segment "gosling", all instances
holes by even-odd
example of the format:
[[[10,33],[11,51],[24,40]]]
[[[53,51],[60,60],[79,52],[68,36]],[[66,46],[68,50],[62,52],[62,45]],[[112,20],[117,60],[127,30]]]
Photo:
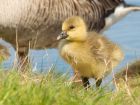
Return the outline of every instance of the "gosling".
[[[126,68],[121,69],[121,71],[115,75],[114,83],[115,82],[116,83],[116,87],[119,89],[125,88],[126,83],[128,87],[129,86],[131,88],[135,88],[140,87],[140,81],[139,83],[140,77],[140,60],[138,60],[128,65],[126,66],[128,67],[124,67]]]
[[[138,60],[133,63],[127,66],[129,67],[125,68],[124,68],[120,71],[122,72],[120,72],[115,75],[116,79],[123,78],[121,79],[125,79],[125,76],[129,77],[127,78],[132,78],[140,75],[140,60]]]
[[[103,36],[98,34],[98,33],[93,32],[89,32],[87,31],[87,27],[84,20],[80,17],[76,16],[74,16],[65,20],[62,25],[62,30],[61,34],[57,37],[57,40],[61,40],[58,47],[59,48],[59,52],[63,59],[67,62],[73,67],[74,71],[79,73],[83,83],[83,86],[87,88],[88,87],[90,86],[88,79],[90,78],[94,78],[96,81],[96,87],[99,87],[101,83],[104,76],[110,72],[114,67],[118,65],[123,58],[123,54],[119,47],[115,44]]]

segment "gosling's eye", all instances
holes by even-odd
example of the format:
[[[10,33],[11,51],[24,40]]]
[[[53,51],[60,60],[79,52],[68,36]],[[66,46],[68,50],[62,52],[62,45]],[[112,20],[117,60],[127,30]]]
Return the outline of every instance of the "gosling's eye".
[[[74,29],[76,27],[72,25],[68,28],[70,29]]]

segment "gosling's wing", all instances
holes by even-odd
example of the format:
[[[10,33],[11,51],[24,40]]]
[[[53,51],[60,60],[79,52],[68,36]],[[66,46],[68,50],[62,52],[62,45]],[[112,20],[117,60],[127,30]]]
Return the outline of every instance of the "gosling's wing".
[[[93,33],[89,33],[93,35],[89,35],[88,40],[87,42],[90,47],[89,46],[92,56],[98,60],[104,61],[105,60],[109,60],[111,56],[111,52],[114,50],[115,46],[115,44],[110,41],[105,37],[102,35],[100,35],[94,32],[91,32]]]

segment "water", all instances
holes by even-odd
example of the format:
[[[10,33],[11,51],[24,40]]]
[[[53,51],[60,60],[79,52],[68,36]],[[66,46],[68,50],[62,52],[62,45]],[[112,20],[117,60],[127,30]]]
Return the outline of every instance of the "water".
[[[119,65],[117,70],[119,70],[119,68],[124,67],[126,64],[131,62],[140,58],[140,12],[134,12],[132,13],[131,13],[126,17],[122,20],[116,24],[107,31],[104,34],[110,39],[120,45],[125,54],[125,58],[120,65]],[[67,64],[60,58],[56,49],[49,49],[47,50],[38,50],[40,51],[31,50],[29,54],[32,62],[34,72],[35,71],[46,71],[52,67],[54,64],[56,68],[56,69],[61,72],[65,72],[70,70],[71,73],[72,71],[69,65]],[[8,61],[4,62],[4,67],[10,67],[13,63],[14,58],[15,58],[14,50],[10,45],[6,45],[10,48],[11,54],[11,56]],[[140,5],[140,1],[136,0],[126,0],[128,3]],[[1,41],[1,43],[6,43],[2,41]]]

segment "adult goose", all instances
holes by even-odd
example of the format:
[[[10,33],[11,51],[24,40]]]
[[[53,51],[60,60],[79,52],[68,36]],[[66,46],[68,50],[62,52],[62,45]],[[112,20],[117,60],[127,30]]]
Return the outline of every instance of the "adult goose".
[[[56,48],[58,41],[56,41],[56,38],[58,34],[61,30],[61,25],[64,20],[69,17],[77,15],[83,17],[87,25],[88,29],[89,30],[93,30],[97,32],[102,32],[107,29],[113,24],[115,23],[130,12],[140,10],[140,6],[132,6],[125,3],[125,1],[121,0],[1,0],[0,7],[1,7],[0,12],[0,37],[4,39],[6,41],[12,44],[13,47],[18,50],[17,51],[20,58],[21,56],[21,60],[27,56],[29,48],[34,49],[52,48]]]

